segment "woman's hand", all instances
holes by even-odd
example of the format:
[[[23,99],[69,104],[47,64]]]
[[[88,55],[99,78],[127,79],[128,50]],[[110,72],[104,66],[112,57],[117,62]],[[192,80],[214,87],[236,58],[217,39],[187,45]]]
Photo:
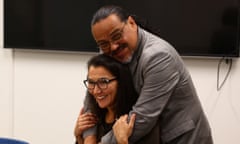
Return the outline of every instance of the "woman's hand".
[[[129,122],[127,122],[128,115],[121,116],[115,123],[113,127],[114,134],[117,140],[118,144],[128,144],[128,138],[131,136],[134,125],[135,120],[136,116],[135,114],[132,114]]]
[[[97,118],[94,114],[90,113],[84,113],[84,112],[83,108],[82,108],[78,117],[75,128],[74,133],[74,134],[77,140],[78,139],[80,138],[78,137],[82,137],[82,133],[86,130],[94,126],[97,122]]]

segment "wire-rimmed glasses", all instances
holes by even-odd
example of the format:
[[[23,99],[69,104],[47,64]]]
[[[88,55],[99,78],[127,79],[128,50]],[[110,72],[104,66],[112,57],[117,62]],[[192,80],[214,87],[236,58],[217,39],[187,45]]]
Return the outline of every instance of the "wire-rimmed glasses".
[[[106,41],[101,41],[97,43],[98,47],[105,53],[109,53],[111,50],[110,51],[111,47],[111,43],[115,43],[121,40],[122,40],[123,36],[123,34],[126,23],[125,22],[121,29],[116,32],[117,33],[112,34],[112,37],[111,35],[110,40]]]

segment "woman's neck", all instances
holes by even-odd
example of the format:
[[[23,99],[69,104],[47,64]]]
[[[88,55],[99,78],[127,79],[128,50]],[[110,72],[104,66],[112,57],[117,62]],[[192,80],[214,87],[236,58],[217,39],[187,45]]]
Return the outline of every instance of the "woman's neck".
[[[114,113],[113,109],[108,108],[108,110],[106,114],[105,121],[107,123],[113,123],[115,120],[115,111]]]

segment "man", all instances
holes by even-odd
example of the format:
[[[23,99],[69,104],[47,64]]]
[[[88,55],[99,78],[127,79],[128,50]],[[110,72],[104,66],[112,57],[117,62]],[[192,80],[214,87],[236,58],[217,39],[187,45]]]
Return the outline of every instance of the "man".
[[[136,21],[136,19],[121,8],[116,6],[106,6],[99,9],[95,14],[92,20],[91,26],[93,36],[102,52],[123,63],[128,65],[131,71],[136,90],[139,94],[139,98],[129,114],[135,113],[136,115],[135,123],[132,134],[129,138],[129,143],[138,143],[144,138],[149,137],[154,143],[173,144],[213,144],[210,127],[199,100],[189,73],[186,69],[183,62],[178,54],[172,46],[168,43],[152,33],[148,31]],[[103,137],[101,143],[106,144],[117,143],[112,131]],[[86,131],[86,135],[91,135],[91,129]]]

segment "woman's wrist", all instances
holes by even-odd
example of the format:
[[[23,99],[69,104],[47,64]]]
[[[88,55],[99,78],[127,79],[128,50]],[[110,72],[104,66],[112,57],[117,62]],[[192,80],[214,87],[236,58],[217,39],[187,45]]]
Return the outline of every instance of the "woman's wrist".
[[[76,136],[76,142],[77,140],[76,144],[83,144],[83,139],[81,135],[77,135],[79,136]]]

